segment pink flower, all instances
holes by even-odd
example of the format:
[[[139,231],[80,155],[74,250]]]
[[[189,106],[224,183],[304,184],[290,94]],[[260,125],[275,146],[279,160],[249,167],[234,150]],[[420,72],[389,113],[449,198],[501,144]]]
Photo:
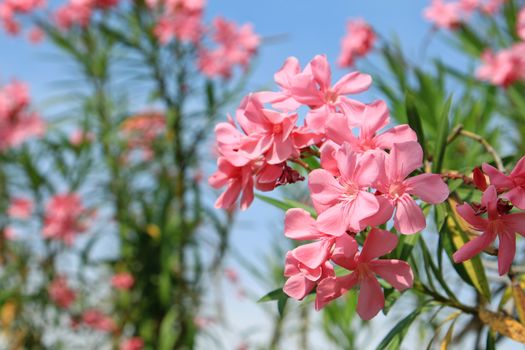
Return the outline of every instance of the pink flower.
[[[69,140],[70,143],[75,146],[79,146],[83,144],[84,143],[90,142],[94,140],[95,136],[93,133],[84,131],[85,130],[77,129],[70,135]]]
[[[195,316],[193,320],[194,324],[200,329],[205,329],[209,327],[211,325],[217,322],[216,321],[216,320],[210,317],[196,316]]]
[[[226,277],[231,283],[236,284],[239,282],[239,278],[238,274],[236,270],[232,268],[227,268],[226,267],[225,272]]]
[[[331,70],[325,55],[316,55],[303,71],[303,72],[294,76],[291,88],[291,92],[294,99],[301,104],[309,106],[311,109],[306,118],[307,125],[314,131],[323,131],[325,123],[331,114],[335,113],[342,104],[349,103],[349,99],[345,95],[352,94],[356,94],[367,90],[372,82],[372,78],[368,75],[357,72],[350,73],[342,77],[335,85],[331,86]]]
[[[166,130],[166,116],[161,112],[149,111],[132,115],[123,122],[120,129],[127,142],[128,151],[132,151],[134,150],[141,151],[143,160],[151,160],[154,155],[154,147],[155,142]]]
[[[96,330],[107,332],[111,332],[116,330],[116,325],[112,318],[111,318],[100,311],[95,309],[87,309],[82,315],[82,320],[85,325]]]
[[[124,290],[128,290],[133,286],[135,281],[133,276],[129,273],[125,272],[123,273],[119,273],[112,276],[111,281],[112,286],[117,289]]]
[[[77,235],[86,231],[87,227],[85,220],[89,215],[88,210],[84,207],[80,198],[77,194],[71,193],[66,194],[56,195],[47,203],[44,220],[43,237],[50,239],[62,240],[67,245],[71,245],[74,239]]]
[[[487,0],[485,3],[481,4],[481,10],[488,15],[493,15],[497,13],[502,5],[507,1],[505,0]]]
[[[285,236],[291,239],[302,241],[309,240],[315,242],[301,245],[290,252],[294,259],[295,259],[307,269],[316,269],[324,265],[324,263],[330,259],[334,246],[342,241],[354,239],[343,232],[322,231],[319,227],[319,223],[314,220],[307,211],[298,208],[294,208],[286,211],[285,224]]]
[[[23,198],[12,198],[11,202],[7,212],[9,216],[14,218],[21,219],[27,219],[30,217],[33,210],[33,203],[31,200]]]
[[[92,8],[88,4],[72,2],[68,2],[57,9],[54,16],[55,22],[60,29],[64,30],[68,30],[72,27],[76,25],[83,27],[86,27],[89,23],[91,18],[92,12]]]
[[[481,5],[480,2],[482,0],[459,0],[458,4],[459,8],[467,14],[469,14],[473,12]]]
[[[28,38],[31,43],[36,44],[40,43],[44,40],[45,34],[43,30],[38,27],[34,27],[29,31]]]
[[[411,287],[413,283],[413,275],[409,264],[404,261],[392,259],[376,259],[390,252],[396,247],[398,240],[396,236],[390,232],[374,228],[369,233],[360,253],[357,252],[357,244],[348,244],[337,247],[331,259],[338,265],[353,272],[351,274],[340,277],[329,277],[322,280],[318,285],[315,306],[318,311],[331,301],[339,297],[356,286],[360,286],[357,308],[357,312],[362,319],[371,320],[384,306],[384,297],[381,287],[376,278],[377,274],[397,289],[401,291]]]
[[[120,350],[142,350],[144,346],[144,342],[142,338],[138,337],[134,337],[124,340],[120,345]]]
[[[264,103],[271,103],[274,108],[285,111],[294,111],[302,105],[293,98],[292,85],[294,77],[301,73],[301,68],[298,60],[294,57],[288,57],[281,68],[274,75],[274,80],[281,89],[279,92],[266,91],[257,93],[257,98]]]
[[[339,175],[336,179],[329,171],[322,169],[316,169],[309,174],[309,186],[313,203],[320,214],[317,221],[317,228],[323,232],[329,232],[334,235],[340,235],[347,231],[358,232],[369,224],[373,217],[378,211],[380,206],[376,196],[368,191],[378,176],[379,168],[378,159],[372,154],[366,154],[360,155],[352,151],[348,144],[344,144],[334,155]]]
[[[3,231],[3,236],[8,240],[14,240],[17,238],[18,234],[15,229],[14,230],[11,226],[7,226]]]
[[[284,276],[288,278],[283,288],[284,293],[293,298],[299,300],[301,300],[310,293],[319,281],[335,275],[332,265],[328,262],[326,262],[315,268],[311,268],[303,264],[295,258],[292,252],[287,252],[284,272]]]
[[[458,27],[462,22],[460,10],[461,10],[460,6],[456,3],[444,3],[443,0],[432,0],[431,5],[424,10],[424,17],[435,25],[439,28],[450,29],[454,29]]]
[[[293,156],[297,156],[292,135],[296,123],[299,116],[295,113],[290,115],[263,108],[262,104],[254,95],[250,95],[241,106],[242,113],[237,113],[237,119],[241,127],[248,135],[241,139],[240,150],[246,157],[253,160],[258,158],[263,155],[269,164],[278,164],[284,162]]]
[[[488,81],[492,84],[507,87],[518,80],[523,80],[525,77],[525,43],[520,43],[494,54],[492,51],[488,50],[484,52],[481,58],[483,65],[477,69],[476,75],[479,79]]]
[[[426,202],[433,204],[441,203],[448,198],[449,193],[449,189],[438,174],[431,174],[427,173],[407,178],[413,171],[421,167],[423,163],[423,152],[420,145],[416,142],[412,141],[411,142],[399,143],[394,144],[389,155],[385,158],[384,169],[379,176],[375,185],[377,190],[377,194],[387,199],[387,202],[383,202],[381,209],[384,213],[383,217],[390,217],[387,213],[391,213],[394,207],[396,208],[394,219],[394,225],[397,231],[406,234],[410,234],[418,232],[426,227],[425,217],[421,209],[411,196],[413,195],[417,196]]]
[[[67,309],[76,299],[76,292],[68,287],[67,279],[63,276],[58,276],[52,281],[48,287],[48,292],[51,299],[55,304],[61,308]]]
[[[525,5],[520,11],[518,16],[517,31],[520,38],[525,41]]]
[[[377,135],[380,130],[387,126],[390,122],[388,107],[384,101],[379,100],[371,104],[354,103],[351,105],[346,105],[343,109],[346,113],[335,115],[327,122],[326,129],[327,137],[339,145],[346,141],[355,152],[366,152],[372,150],[387,150],[391,149],[394,143],[399,143],[411,141],[417,141],[417,135],[409,126],[405,124],[393,127],[381,134]],[[355,136],[352,129],[355,127],[359,127],[359,134]]]
[[[199,57],[198,66],[202,73],[210,77],[220,76],[227,79],[231,76],[233,67],[237,65],[247,67],[251,59],[255,54],[260,43],[260,37],[254,33],[251,24],[245,24],[239,27],[233,22],[228,21],[221,17],[218,17],[213,20],[213,25],[214,31],[212,37],[217,45],[215,49],[206,49],[202,48],[199,52]]]
[[[352,67],[356,58],[367,55],[371,50],[376,40],[376,36],[371,26],[361,19],[347,21],[347,32],[341,43],[341,53],[338,60],[339,67]]]
[[[0,150],[4,150],[19,145],[27,139],[34,136],[40,136],[45,132],[45,127],[44,123],[36,113],[28,111],[30,100],[27,86],[22,83],[14,81],[0,89]]]
[[[495,186],[491,184],[483,194],[480,208],[477,214],[470,205],[466,203],[457,206],[458,213],[471,225],[472,229],[479,231],[481,235],[471,240],[461,247],[453,256],[454,261],[457,263],[470,259],[481,252],[492,244],[496,237],[499,238],[498,261],[498,270],[500,275],[506,274],[510,268],[515,255],[516,245],[516,239],[515,232],[525,237],[525,213],[509,213],[513,207],[498,199],[497,192]],[[487,218],[481,216],[486,210]]]
[[[508,176],[498,171],[497,169],[486,163],[482,165],[483,171],[489,176],[491,185],[495,186],[498,192],[506,192],[500,197],[507,199],[514,205],[520,209],[525,210],[525,157],[522,157]]]
[[[39,7],[41,7],[45,4],[45,0],[6,0],[5,3],[8,6],[15,12],[22,13],[28,13],[33,11]]]
[[[161,44],[167,44],[175,38],[179,40],[197,44],[200,40],[203,32],[202,16],[201,12],[181,10],[172,15],[165,15],[161,17],[154,30],[155,35]]]

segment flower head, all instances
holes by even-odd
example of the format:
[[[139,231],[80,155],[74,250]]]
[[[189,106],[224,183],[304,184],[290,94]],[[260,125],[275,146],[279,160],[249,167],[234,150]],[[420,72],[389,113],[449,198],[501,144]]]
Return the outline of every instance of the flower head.
[[[367,55],[371,50],[376,40],[376,35],[371,26],[362,19],[350,20],[347,24],[347,32],[341,43],[341,52],[338,61],[339,66],[344,67],[352,67],[356,58]]]
[[[55,195],[47,204],[45,212],[43,232],[43,237],[50,239],[62,240],[67,245],[71,245],[74,239],[77,235],[86,231],[87,229],[86,219],[90,216],[90,212],[84,207],[80,198],[76,193],[66,193],[68,194]]]
[[[48,287],[48,292],[51,299],[56,305],[62,308],[67,309],[76,299],[76,292],[69,287],[67,281],[66,277],[62,276],[58,276],[52,281]]]

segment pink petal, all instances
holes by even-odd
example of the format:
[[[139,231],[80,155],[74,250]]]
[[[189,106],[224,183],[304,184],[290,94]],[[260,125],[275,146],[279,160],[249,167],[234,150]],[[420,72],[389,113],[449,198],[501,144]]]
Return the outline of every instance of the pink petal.
[[[268,154],[266,159],[269,164],[278,164],[286,161],[292,155],[293,151],[293,139],[289,138],[282,140],[276,137]]]
[[[494,220],[499,218],[500,216],[498,212],[497,207],[498,197],[496,188],[494,185],[490,185],[483,193],[482,197],[481,202],[482,205],[487,208],[487,211],[489,220]]]
[[[381,100],[378,100],[366,106],[361,117],[362,119],[360,125],[360,138],[372,138],[379,130],[387,125],[389,121],[389,111],[387,106],[385,102]]]
[[[471,225],[472,228],[477,231],[484,231],[487,226],[487,220],[481,217],[476,215],[474,211],[470,205],[466,203],[457,206],[457,211],[460,216]]]
[[[321,169],[316,169],[310,173],[308,181],[309,188],[311,193],[312,200],[317,202],[321,204],[330,205],[335,203],[344,192],[344,189],[338,181],[328,171]]]
[[[448,187],[441,178],[441,176],[437,174],[430,174],[426,173],[409,178],[403,183],[407,186],[406,191],[411,194],[417,196],[427,203],[436,204],[440,203],[446,200],[449,195],[449,191]]]
[[[490,180],[491,185],[494,185],[498,189],[502,190],[512,188],[513,186],[512,180],[507,176],[492,166],[486,163],[481,165],[483,172],[487,174]]]
[[[514,205],[520,209],[525,210],[525,188],[521,187],[514,187],[513,189],[506,193],[501,196],[503,198],[507,199]]]
[[[350,204],[346,219],[349,224],[349,228],[355,230],[361,230],[369,225],[367,219],[374,216],[378,212],[379,208],[379,204],[375,195],[369,192],[365,191],[360,191],[356,196],[354,201]]]
[[[357,273],[353,273],[342,277],[331,277],[323,279],[317,286],[316,295],[315,307],[318,311],[330,302],[335,299],[341,296],[342,294],[351,289],[356,285],[358,281],[357,277]]]
[[[378,258],[391,252],[396,246],[398,242],[398,239],[396,235],[388,231],[376,228],[373,228],[369,233],[365,241],[359,257],[359,262],[368,262],[373,259]]]
[[[300,73],[300,65],[298,59],[295,57],[288,57],[285,61],[282,67],[274,75],[274,79],[276,83],[280,86],[284,88],[288,88],[291,84],[291,82],[294,76]]]
[[[516,237],[514,234],[504,233],[499,235],[499,240],[498,263],[498,271],[500,276],[508,273],[514,259],[516,250]]]
[[[389,221],[392,217],[394,210],[394,206],[391,201],[384,197],[380,195],[376,195],[376,200],[378,201],[379,207],[377,213],[367,218],[366,221],[367,225],[372,226],[379,226],[384,224]]]
[[[372,270],[395,288],[400,291],[407,289],[412,287],[413,281],[413,274],[410,266],[407,262],[399,260],[390,259],[388,260],[375,260],[370,262],[369,265]]]
[[[302,245],[296,248],[292,252],[293,256],[300,262],[309,268],[314,269],[320,266],[328,260],[330,251],[333,244],[333,240],[329,239],[324,239],[311,243]]]
[[[297,101],[303,104],[310,106],[319,106],[323,105],[323,100],[321,95],[312,76],[308,74],[303,73],[296,75],[293,79],[290,89],[293,98]]]
[[[518,233],[525,236],[525,215],[524,211],[519,213],[514,213],[506,215],[505,214],[501,220],[503,221],[508,233],[512,233],[513,234],[517,232]]]
[[[382,149],[391,149],[394,143],[401,143],[413,141],[417,141],[417,134],[411,129],[409,125],[403,124],[394,127],[381,134],[376,136],[374,139],[377,146]]]
[[[380,168],[380,159],[373,153],[365,153],[358,159],[356,168],[354,173],[351,178],[361,187],[368,187],[372,185],[377,179],[379,174]]]
[[[405,194],[398,199],[396,203],[396,210],[394,218],[394,225],[396,230],[404,234],[413,234],[418,232],[422,230],[426,227],[426,222],[425,217],[421,209],[413,199],[407,194]]]
[[[372,76],[358,72],[353,72],[344,76],[334,85],[333,90],[340,95],[355,94],[368,90],[372,83]]]
[[[323,105],[312,109],[307,113],[305,120],[307,125],[310,129],[314,131],[321,132],[325,130],[325,126],[331,119],[336,114],[332,111],[330,109],[327,105]]]
[[[339,147],[337,144],[329,140],[324,142],[320,149],[320,164],[323,169],[327,170],[335,176],[339,176],[340,175],[335,157],[335,154]]]
[[[322,91],[328,90],[331,84],[331,71],[330,66],[327,59],[325,55],[316,55],[310,62],[311,71],[313,75],[315,80],[319,85]]]
[[[360,290],[359,294],[357,307],[357,311],[360,317],[365,320],[369,320],[376,316],[379,311],[384,307],[384,296],[380,285],[376,278],[372,276],[367,276],[360,280]]]
[[[462,246],[454,253],[453,258],[454,262],[459,263],[470,259],[480,253],[489,246],[495,240],[496,236],[495,234],[488,233],[484,233],[479,236],[472,239],[468,242]]]
[[[313,240],[322,237],[316,228],[316,222],[306,210],[298,208],[294,208],[287,211],[285,217],[285,223],[284,232],[285,236],[291,239],[298,240]]]
[[[301,275],[296,275],[289,278],[286,282],[283,288],[284,293],[293,298],[298,300],[302,300],[314,287],[315,283],[307,279]]]
[[[416,142],[406,142],[404,143],[395,143],[392,148],[386,166],[386,170],[392,182],[402,181],[413,171],[422,166],[423,156],[423,152],[421,146]]]
[[[218,198],[215,203],[215,207],[218,208],[227,209],[231,208],[239,196],[241,189],[241,181],[235,180],[230,183],[226,189]]]
[[[325,129],[326,134],[329,139],[334,142],[338,144],[343,144],[344,142],[348,142],[351,144],[355,144],[357,141],[355,137],[349,124],[348,117],[342,114],[334,114],[326,124]]]
[[[319,215],[317,221],[317,226],[320,231],[334,236],[339,236],[345,233],[348,228],[348,222],[344,219],[349,219],[345,216],[344,205],[341,203],[336,204],[336,205],[329,207],[321,213]]]
[[[268,150],[273,144],[273,135],[263,134],[264,135],[254,134],[256,135],[247,136],[242,139],[240,149],[242,153],[251,159],[256,159]]]
[[[354,238],[349,235],[345,234],[336,239],[335,244],[333,251],[331,255],[331,260],[338,265],[345,268],[349,270],[355,270],[355,264],[354,257],[358,250],[358,245]]]
[[[250,206],[254,199],[253,180],[250,176],[248,183],[244,185],[242,189],[243,193],[241,197],[240,206],[240,210],[245,210]]]

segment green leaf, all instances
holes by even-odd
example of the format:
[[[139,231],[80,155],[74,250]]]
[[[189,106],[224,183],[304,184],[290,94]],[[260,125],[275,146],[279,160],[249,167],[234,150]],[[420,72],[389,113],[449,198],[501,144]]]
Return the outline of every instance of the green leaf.
[[[177,318],[177,312],[175,308],[172,308],[163,318],[160,326],[159,349],[162,350],[168,350],[172,349],[177,339],[178,333],[175,328],[175,322]]]
[[[296,201],[287,199],[281,200],[259,194],[256,194],[256,197],[284,211],[294,208],[299,208],[303,209],[307,211],[315,218],[317,215],[315,209],[303,203]]]
[[[409,328],[413,322],[420,314],[427,307],[424,305],[416,309],[411,313],[394,326],[377,347],[376,350],[382,350],[386,349],[391,350],[400,349],[401,344]]]
[[[442,168],[445,151],[447,144],[447,139],[449,131],[449,115],[452,101],[452,97],[449,97],[445,103],[442,110],[438,126],[438,131],[435,143],[433,158],[433,173],[440,173]]]
[[[426,154],[426,148],[425,137],[422,125],[421,118],[421,111],[417,107],[416,103],[415,98],[412,94],[408,93],[407,92],[405,102],[406,114],[409,126],[416,132],[418,140],[423,149],[424,154]]]
[[[287,295],[283,292],[282,288],[278,288],[268,293],[257,301],[258,303],[272,301],[281,299],[284,295],[287,299]]]

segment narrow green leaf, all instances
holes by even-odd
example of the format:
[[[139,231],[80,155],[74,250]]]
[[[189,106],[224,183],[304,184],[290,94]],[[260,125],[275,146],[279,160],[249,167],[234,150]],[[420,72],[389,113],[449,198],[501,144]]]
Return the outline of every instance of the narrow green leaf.
[[[272,301],[281,299],[284,295],[287,299],[287,295],[283,292],[282,288],[278,288],[268,293],[257,301],[258,303]]]
[[[443,107],[440,118],[438,122],[438,131],[435,143],[433,158],[433,173],[440,173],[442,168],[445,151],[447,144],[447,139],[449,131],[449,115],[452,101],[452,97],[449,97],[446,101]]]
[[[417,107],[417,105],[415,101],[415,97],[411,94],[407,92],[405,99],[406,116],[408,121],[409,126],[416,132],[418,140],[423,149],[424,154],[426,154],[426,148],[425,137],[423,129],[421,120],[420,111]]]
[[[276,207],[285,211],[292,208],[299,208],[303,209],[307,211],[315,218],[317,215],[315,209],[303,203],[296,201],[287,199],[281,200],[259,194],[256,194],[256,197]]]

